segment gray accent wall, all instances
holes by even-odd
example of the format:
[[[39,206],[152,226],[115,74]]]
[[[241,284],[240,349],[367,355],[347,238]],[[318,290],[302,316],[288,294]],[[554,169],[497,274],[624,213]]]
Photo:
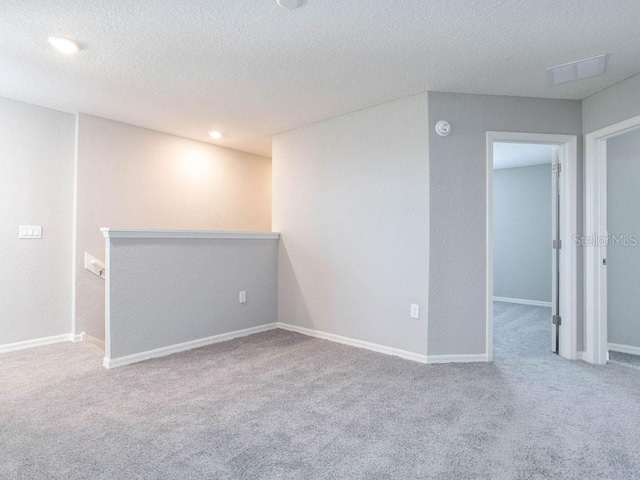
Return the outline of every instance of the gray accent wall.
[[[552,228],[552,164],[541,165],[501,169],[493,171],[494,215],[493,219],[494,259],[494,296],[537,301],[551,302],[552,286],[552,252],[551,248]]]
[[[594,95],[583,100],[583,132],[586,134],[609,126],[624,120],[640,115],[640,74],[637,74],[602,91]]]
[[[9,344],[71,333],[72,328],[71,313],[72,300],[71,285],[74,152],[75,119],[72,115],[7,99],[0,98],[0,345]],[[21,225],[42,225],[44,238],[36,240],[18,240],[18,232]]]
[[[640,130],[635,130],[607,141],[607,227],[610,238],[607,250],[608,310],[608,338],[610,343],[632,346],[640,348],[640,296],[637,289],[640,284],[640,221]],[[621,242],[614,242],[614,237]]]
[[[486,131],[531,132],[580,135],[582,130],[581,119],[581,102],[497,96],[454,94],[429,92],[429,130],[433,131],[438,120],[448,120],[452,126],[452,134],[446,137],[431,135],[429,148],[430,166],[430,232],[429,331],[428,350],[430,355],[473,354],[484,354],[486,349]],[[582,176],[581,163],[578,169],[580,185]],[[582,199],[582,189],[578,190],[578,199]],[[579,324],[582,318],[579,310]]]
[[[110,239],[110,261],[107,267],[110,285],[110,358],[114,359],[155,349],[277,322],[277,240],[163,239]],[[247,291],[247,303],[239,304],[239,291]]]

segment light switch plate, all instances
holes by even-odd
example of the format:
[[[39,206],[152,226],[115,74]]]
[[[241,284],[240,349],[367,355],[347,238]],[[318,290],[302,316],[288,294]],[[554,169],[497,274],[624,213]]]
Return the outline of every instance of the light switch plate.
[[[246,303],[246,291],[240,291],[239,294],[239,303],[242,304]]]
[[[411,318],[415,319],[419,319],[420,315],[420,308],[419,304],[411,304],[410,313]]]
[[[28,225],[19,225],[19,239],[42,239],[42,226]]]

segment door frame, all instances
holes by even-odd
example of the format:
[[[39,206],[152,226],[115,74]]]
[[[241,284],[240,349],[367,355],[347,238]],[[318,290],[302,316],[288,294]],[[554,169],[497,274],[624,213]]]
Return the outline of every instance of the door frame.
[[[607,223],[607,140],[640,128],[640,115],[590,133],[585,136],[585,239],[589,239],[594,245],[584,245],[584,261],[585,265],[584,288],[585,300],[584,305],[585,335],[584,361],[595,364],[606,364],[608,356],[607,319],[607,272],[603,262],[607,257],[606,241],[600,241],[608,238]]]
[[[536,133],[488,131],[486,135],[486,257],[486,345],[487,357],[490,362],[493,357],[493,144],[497,142],[512,143],[534,143],[553,144],[558,146],[559,160],[562,165],[562,171],[560,187],[563,194],[563,201],[561,207],[561,235],[562,247],[560,251],[561,272],[560,277],[560,314],[562,319],[559,355],[564,358],[572,360],[577,359],[577,247],[573,237],[577,231],[577,152],[578,144],[577,135],[568,135]]]

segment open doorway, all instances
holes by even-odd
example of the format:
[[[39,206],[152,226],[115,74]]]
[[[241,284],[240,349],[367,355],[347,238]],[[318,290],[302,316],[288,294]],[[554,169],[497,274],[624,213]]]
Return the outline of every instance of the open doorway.
[[[557,299],[554,278],[554,252],[551,248],[557,222],[557,210],[554,205],[556,186],[554,171],[557,158],[557,145],[549,144],[495,142],[493,160],[493,271],[494,359],[540,356],[557,350],[557,337],[550,321],[552,317],[552,305]]]
[[[585,236],[581,239],[585,252],[585,360],[597,364],[605,364],[609,358],[640,368],[640,324],[638,317],[640,302],[637,293],[637,285],[640,280],[640,224],[637,214],[640,197],[637,186],[640,178],[640,118],[635,117],[587,135],[585,142],[586,150],[585,173]]]
[[[553,352],[570,359],[576,358],[576,245],[571,241],[577,230],[576,187],[577,140],[575,136],[496,132],[488,132],[487,140],[487,350],[492,358],[504,359],[545,355]]]

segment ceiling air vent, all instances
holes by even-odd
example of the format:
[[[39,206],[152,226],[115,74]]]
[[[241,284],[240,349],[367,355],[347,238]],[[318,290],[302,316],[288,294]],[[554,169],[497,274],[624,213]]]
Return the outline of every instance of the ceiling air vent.
[[[600,75],[605,73],[607,54],[604,54],[576,61],[553,67],[547,68],[548,79],[551,85],[555,85],[564,83],[588,78]]]

